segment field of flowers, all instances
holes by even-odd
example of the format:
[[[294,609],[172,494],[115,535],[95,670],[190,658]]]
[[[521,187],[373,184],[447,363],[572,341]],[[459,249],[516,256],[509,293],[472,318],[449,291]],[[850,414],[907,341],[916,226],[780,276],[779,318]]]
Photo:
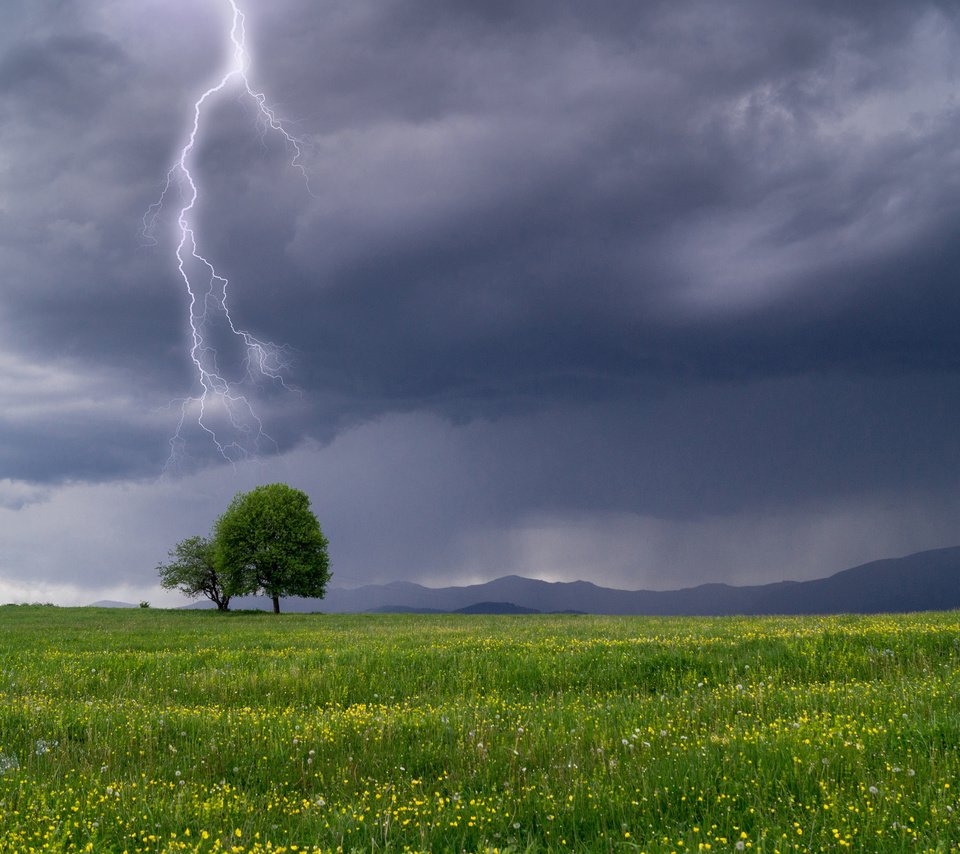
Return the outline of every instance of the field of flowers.
[[[960,851],[960,613],[892,617],[663,619],[565,616],[505,617],[274,615],[0,606],[0,851],[189,852],[416,851]]]

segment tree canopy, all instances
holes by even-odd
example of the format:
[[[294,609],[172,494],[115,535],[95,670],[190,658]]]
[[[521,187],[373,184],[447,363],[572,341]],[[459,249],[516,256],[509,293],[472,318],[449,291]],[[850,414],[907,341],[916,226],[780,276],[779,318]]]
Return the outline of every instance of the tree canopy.
[[[179,542],[168,554],[172,560],[157,566],[161,581],[161,586],[167,589],[176,589],[190,597],[202,595],[213,601],[219,610],[227,611],[231,594],[225,591],[223,581],[217,570],[214,560],[214,545],[207,537],[195,536]]]
[[[248,493],[238,493],[216,524],[214,535],[214,559],[217,570],[232,595],[261,593],[272,598],[274,613],[279,613],[279,597],[292,595],[323,598],[330,577],[327,541],[305,493],[282,483],[258,486]]]

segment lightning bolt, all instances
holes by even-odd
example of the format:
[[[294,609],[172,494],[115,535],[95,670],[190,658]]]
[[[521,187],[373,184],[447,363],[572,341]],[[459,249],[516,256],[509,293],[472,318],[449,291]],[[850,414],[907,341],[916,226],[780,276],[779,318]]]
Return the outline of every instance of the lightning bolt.
[[[259,453],[266,442],[276,448],[276,442],[264,431],[263,424],[242,388],[249,383],[258,386],[265,381],[289,390],[283,375],[289,367],[289,349],[259,338],[235,324],[228,306],[229,281],[200,250],[195,222],[201,187],[193,163],[205,116],[216,100],[238,88],[240,96],[253,103],[262,134],[275,133],[293,153],[291,164],[301,172],[309,190],[309,177],[301,161],[301,142],[285,128],[263,94],[254,89],[249,78],[250,57],[246,45],[246,18],[235,0],[227,0],[232,18],[229,33],[231,49],[227,62],[216,81],[200,95],[194,103],[185,141],[168,173],[160,197],[144,214],[143,234],[152,244],[159,217],[169,196],[177,187],[181,204],[176,220],[176,266],[188,294],[190,355],[196,378],[195,393],[173,402],[180,410],[166,468],[178,462],[186,447],[184,426],[192,414],[224,459],[232,463]],[[218,363],[222,360],[215,341],[240,349],[241,379],[228,380]]]

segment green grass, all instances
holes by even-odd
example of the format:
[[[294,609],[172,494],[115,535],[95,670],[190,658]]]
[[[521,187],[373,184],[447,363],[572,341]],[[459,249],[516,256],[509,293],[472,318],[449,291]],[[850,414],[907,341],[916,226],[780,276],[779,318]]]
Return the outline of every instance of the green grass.
[[[507,617],[274,615],[8,606],[0,608],[0,851],[496,851],[960,851],[960,616],[956,612],[892,617],[663,619],[566,616]]]

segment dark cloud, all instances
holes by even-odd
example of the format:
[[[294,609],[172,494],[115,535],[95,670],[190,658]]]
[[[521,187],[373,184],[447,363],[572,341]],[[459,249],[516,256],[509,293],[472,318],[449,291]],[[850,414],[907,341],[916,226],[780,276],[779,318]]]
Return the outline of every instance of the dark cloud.
[[[11,101],[22,115],[35,122],[42,122],[49,129],[51,125],[97,114],[115,87],[117,78],[130,67],[127,58],[120,46],[100,34],[93,33],[82,35],[63,35],[32,43],[21,44],[6,53],[0,63],[0,95],[9,106]]]
[[[197,209],[202,250],[229,276],[236,322],[265,339],[289,345],[294,393],[268,383],[251,390],[278,451],[295,453],[401,418],[441,418],[464,445],[454,456],[471,511],[493,526],[544,514],[552,519],[624,514],[677,521],[770,512],[789,514],[901,492],[948,494],[957,472],[958,292],[954,285],[960,215],[957,9],[945,3],[604,2],[322,4],[282,0],[247,9],[255,81],[302,140],[309,183],[290,164],[290,147],[258,126],[250,102],[228,97],[217,107],[196,151],[204,188]],[[172,260],[175,189],[153,233],[141,234],[144,213],[159,196],[198,92],[215,78],[225,50],[225,4],[120,3],[10,3],[0,37],[0,259],[2,356],[18,370],[0,386],[0,477],[11,478],[12,507],[38,483],[113,481],[161,470],[179,410],[166,404],[191,392],[183,291]],[[219,460],[203,432],[187,426],[185,472]],[[467,526],[423,497],[420,507],[434,525]],[[417,457],[418,476],[441,491],[442,465]]]

